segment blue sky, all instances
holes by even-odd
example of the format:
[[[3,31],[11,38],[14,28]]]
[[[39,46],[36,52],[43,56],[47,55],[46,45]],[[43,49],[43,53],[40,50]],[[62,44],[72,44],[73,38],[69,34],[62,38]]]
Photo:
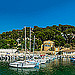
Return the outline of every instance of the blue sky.
[[[14,29],[21,29],[25,26],[30,27],[30,26],[33,27],[36,25],[36,26],[43,27],[62,24],[64,25],[67,24],[75,26],[75,0],[0,0],[0,33],[8,31],[12,31]]]

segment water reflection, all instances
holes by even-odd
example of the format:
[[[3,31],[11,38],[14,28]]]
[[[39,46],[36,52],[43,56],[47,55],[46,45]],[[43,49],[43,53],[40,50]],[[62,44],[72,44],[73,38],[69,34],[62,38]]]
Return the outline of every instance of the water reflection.
[[[52,61],[50,61],[50,62],[45,64],[41,64],[40,67],[36,67],[31,69],[27,69],[17,68],[13,68],[8,66],[8,63],[13,61],[14,60],[10,61],[1,61],[0,64],[0,75],[10,75],[12,72],[12,75],[75,75],[75,63],[71,62],[70,59],[71,58],[63,58],[61,59],[56,59]]]
[[[35,68],[28,69],[16,68],[9,67],[10,70],[22,73],[29,74],[31,72],[38,72],[39,71],[39,67],[35,67]]]

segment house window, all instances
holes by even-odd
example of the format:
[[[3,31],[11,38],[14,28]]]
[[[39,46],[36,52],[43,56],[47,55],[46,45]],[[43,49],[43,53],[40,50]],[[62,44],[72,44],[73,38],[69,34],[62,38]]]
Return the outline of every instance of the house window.
[[[52,43],[53,43],[53,42],[52,41]]]
[[[53,45],[50,46],[53,47]]]
[[[50,45],[50,42],[49,43]]]
[[[53,53],[54,55],[54,50]]]
[[[43,45],[46,47],[47,47],[47,45]]]
[[[56,51],[58,51],[58,48],[56,48]]]
[[[68,54],[71,54],[71,52],[68,52]]]
[[[56,53],[57,55],[57,52]]]
[[[49,47],[51,46],[49,45],[48,45]]]
[[[46,45],[49,47],[50,47],[50,45]]]

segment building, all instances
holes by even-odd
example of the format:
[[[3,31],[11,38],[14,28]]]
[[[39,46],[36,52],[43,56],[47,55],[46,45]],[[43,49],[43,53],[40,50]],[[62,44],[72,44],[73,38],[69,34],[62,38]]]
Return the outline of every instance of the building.
[[[16,49],[0,49],[0,54],[5,54],[10,53],[14,53],[18,50]]]
[[[44,41],[42,45],[41,46],[41,51],[54,51],[54,42],[49,40],[48,41]]]
[[[55,47],[54,42],[49,40],[48,41],[44,41],[42,45],[41,46],[41,52],[47,54],[45,53],[49,53],[55,55],[61,54],[61,53],[66,56],[67,55],[75,55],[75,50],[71,50],[70,48],[65,48],[60,50],[60,47]]]
[[[75,55],[75,50],[65,49],[63,51],[62,49],[63,55]]]
[[[45,40],[41,46],[41,50],[43,54],[43,52],[52,54],[54,55],[57,55],[60,50],[59,47],[55,47],[55,45],[53,41],[47,40],[46,42]]]

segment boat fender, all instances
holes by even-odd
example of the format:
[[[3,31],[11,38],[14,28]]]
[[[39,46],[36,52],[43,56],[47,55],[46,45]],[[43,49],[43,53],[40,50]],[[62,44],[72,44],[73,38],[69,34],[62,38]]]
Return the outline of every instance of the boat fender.
[[[36,66],[39,66],[39,63],[37,63]]]
[[[22,66],[23,68],[23,64],[22,62]]]
[[[18,65],[17,63],[17,67],[18,69]]]

